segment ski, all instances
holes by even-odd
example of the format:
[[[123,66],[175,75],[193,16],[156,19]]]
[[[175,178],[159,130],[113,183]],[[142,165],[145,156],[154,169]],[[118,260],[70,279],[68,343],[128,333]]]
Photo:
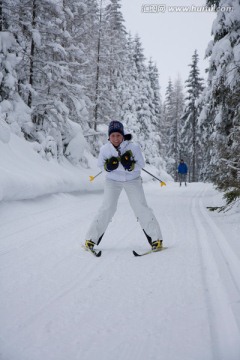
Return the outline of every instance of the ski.
[[[86,251],[90,252],[93,256],[98,257],[100,257],[102,253],[102,251],[97,251],[93,249],[93,250],[90,249],[83,245],[82,244],[82,248]]]
[[[153,253],[160,252],[167,249],[167,247],[163,247],[160,249],[156,250],[152,250],[152,249],[148,251],[141,254],[139,254],[135,251],[133,249],[133,255],[137,257],[138,256],[143,256]]]

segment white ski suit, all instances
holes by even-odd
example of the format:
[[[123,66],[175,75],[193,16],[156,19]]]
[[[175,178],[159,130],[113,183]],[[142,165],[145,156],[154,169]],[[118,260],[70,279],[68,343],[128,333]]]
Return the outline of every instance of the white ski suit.
[[[142,180],[140,176],[141,167],[144,167],[145,163],[139,146],[129,141],[123,141],[117,149],[109,142],[101,147],[97,165],[106,173],[106,180],[104,190],[104,196],[102,205],[98,211],[86,235],[86,239],[91,240],[97,244],[100,242],[101,238],[115,213],[116,212],[118,199],[123,188],[125,190],[134,213],[142,228],[152,241],[158,240],[162,240],[162,236],[160,228],[151,208],[148,207],[145,197],[142,185]],[[131,150],[136,163],[133,171],[125,170],[120,161],[118,168],[110,172],[105,171],[104,166],[106,160],[112,157],[118,157],[125,153],[127,150]]]

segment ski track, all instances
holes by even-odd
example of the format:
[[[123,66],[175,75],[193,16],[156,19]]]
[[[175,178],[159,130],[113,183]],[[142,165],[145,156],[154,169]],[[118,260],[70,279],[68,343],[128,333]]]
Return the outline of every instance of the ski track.
[[[170,248],[165,252],[148,255],[142,258],[134,258],[131,251],[145,251],[148,244],[128,204],[126,195],[121,195],[118,210],[98,248],[103,250],[102,258],[96,258],[81,249],[87,227],[101,202],[102,194],[63,194],[48,196],[39,199],[13,203],[1,203],[0,208],[0,275],[1,287],[0,310],[0,360],[7,360],[103,360],[126,360],[131,359],[146,360],[240,360],[240,261],[221,232],[204,207],[202,201],[210,185],[192,184],[186,188],[180,188],[174,184],[159,190],[156,182],[146,185],[146,198],[160,222],[164,237],[164,244]]]
[[[229,272],[232,280],[232,285],[238,293],[238,302],[240,298],[240,294],[238,284],[240,280],[240,262],[232,252],[223,235],[217,228],[203,206],[201,198],[204,194],[204,192],[193,198],[192,204],[192,212],[198,238],[199,249],[200,249],[203,272],[203,276],[206,288],[206,296],[208,304],[209,324],[211,332],[213,347],[213,359],[224,360],[238,359],[236,354],[240,354],[240,328],[237,322],[236,313],[234,316],[233,311],[226,287],[227,283],[223,283],[220,273],[221,268],[216,260],[218,256],[211,245],[214,241],[218,246],[222,242],[219,249],[224,262],[227,266],[225,270],[225,274]],[[232,270],[230,265],[233,261],[233,265],[239,265]],[[222,252],[222,249],[227,250]]]

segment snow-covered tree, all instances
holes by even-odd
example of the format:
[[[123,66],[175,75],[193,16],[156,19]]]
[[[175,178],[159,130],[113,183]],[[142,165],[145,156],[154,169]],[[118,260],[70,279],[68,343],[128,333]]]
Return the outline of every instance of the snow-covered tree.
[[[150,58],[147,69],[149,81],[149,104],[151,128],[152,133],[151,134],[152,149],[151,150],[151,163],[158,168],[166,167],[163,161],[164,153],[163,155],[163,150],[161,134],[161,128],[162,108],[162,104],[160,94],[159,75],[158,70],[156,66]]]
[[[214,142],[212,137],[215,112],[214,108],[212,108],[211,103],[211,92],[210,88],[206,87],[200,97],[199,101],[201,109],[202,109],[199,116],[198,121],[199,130],[201,135],[201,142],[199,148],[201,155],[201,162],[199,165],[199,180],[207,181],[211,179],[213,175],[213,168],[212,164],[211,164],[215,146],[214,147]]]
[[[180,135],[181,131],[180,132],[181,126],[181,117],[183,112],[184,106],[184,100],[183,85],[179,76],[174,82],[173,91],[173,102],[172,107],[173,105],[172,114],[173,118],[172,125],[169,132],[169,152],[174,160],[173,167],[171,173],[173,177],[177,180],[177,167],[179,160],[181,157],[181,140],[182,140]]]
[[[152,100],[153,102],[152,91],[150,81],[147,70],[147,67],[145,63],[145,58],[140,38],[136,34],[134,41],[135,44],[134,49],[134,58],[137,70],[138,82],[135,97],[137,118],[138,132],[138,140],[141,145],[145,155],[147,164],[152,162],[154,155],[154,151],[152,145],[151,135],[153,132],[153,125],[151,122],[151,108],[153,107]]]
[[[169,79],[165,94],[165,99],[163,105],[163,112],[161,128],[162,130],[162,135],[164,150],[164,154],[167,160],[167,170],[171,172],[172,165],[174,162],[174,160],[170,151],[169,140],[171,127],[174,120],[173,109],[173,86],[172,81],[173,80]]]
[[[127,46],[126,51],[127,57],[125,65],[125,70],[123,76],[121,103],[121,112],[120,116],[121,120],[125,123],[127,128],[131,128],[131,130],[134,134],[138,134],[139,130],[137,117],[136,104],[136,95],[138,87],[138,73],[134,56],[134,41],[130,33],[127,38]]]
[[[11,16],[11,11],[13,8],[13,3],[11,0],[8,2],[5,0],[0,0],[0,102],[5,101],[13,100],[17,89],[17,77],[16,66],[19,61],[18,56],[19,49],[14,35],[11,30],[11,22],[10,24]]]
[[[203,80],[200,76],[200,72],[198,66],[199,57],[196,50],[195,51],[192,57],[192,63],[189,65],[191,69],[190,70],[189,76],[186,82],[187,97],[186,98],[186,105],[181,119],[182,123],[181,132],[181,137],[182,141],[181,146],[181,157],[186,157],[190,160],[188,165],[191,173],[191,181],[197,181],[198,178],[200,155],[199,151],[201,142],[200,137],[198,122],[198,118],[201,109],[199,99],[201,94],[203,90]]]
[[[152,123],[159,134],[160,130],[160,126],[162,113],[162,104],[160,94],[159,75],[157,66],[153,63],[152,59],[149,60],[148,69],[148,74],[152,91],[152,103],[151,101],[152,106],[151,110],[152,114]],[[159,142],[159,150],[160,148],[161,144]]]
[[[21,134],[32,143],[33,148],[47,159],[54,158],[60,161],[65,154],[69,159],[73,156],[68,152],[74,136],[73,123],[78,123],[78,129],[87,137],[92,153],[96,155],[100,146],[105,139],[102,134],[111,119],[122,120],[133,132],[146,151],[146,159],[150,163],[160,155],[160,139],[159,124],[161,116],[161,105],[157,69],[152,62],[147,66],[139,37],[133,39],[127,39],[121,8],[120,0],[62,0],[58,1],[46,0],[0,0],[0,25],[2,30],[7,30],[15,42],[15,50],[8,48],[8,53],[1,53],[1,70],[2,76],[0,94],[2,98],[9,96],[20,99],[26,116],[22,116],[17,120]],[[8,63],[5,59],[10,53],[15,55],[16,63],[11,73],[14,77],[14,85],[11,89],[6,86],[7,73],[3,67]]]
[[[16,48],[16,42],[13,36],[10,32],[6,31],[1,31],[0,34],[0,82],[0,102],[13,99],[16,92],[17,80],[17,76],[15,68],[17,63]]]
[[[219,7],[230,6],[232,10],[228,12],[218,11],[217,16],[213,24],[212,33],[213,31],[213,39],[208,46],[207,53],[210,62],[208,79],[210,92],[209,100],[209,106],[214,116],[211,138],[214,143],[214,151],[212,155],[211,163],[213,170],[212,178],[219,188],[230,191],[233,187],[239,191],[240,185],[240,118],[239,114],[240,108],[240,28],[239,24],[240,8],[240,4],[238,0],[220,0]]]
[[[172,79],[169,80],[165,96],[162,125],[165,151],[167,160],[167,169],[170,174],[177,180],[177,173],[176,171],[180,156],[181,142],[180,132],[181,126],[180,120],[182,115],[184,103],[184,98],[182,82],[179,76],[172,85]]]
[[[12,1],[6,2],[1,0],[0,5],[0,24],[1,28],[0,35],[0,117],[1,131],[5,130],[5,134],[12,132],[22,137],[23,137],[22,129],[30,122],[30,113],[18,94],[17,90],[18,86],[18,78],[17,67],[22,58],[19,55],[20,50],[15,37],[12,31],[10,20],[15,20],[17,19],[10,15],[14,5]],[[5,139],[6,143],[9,139],[8,135]]]

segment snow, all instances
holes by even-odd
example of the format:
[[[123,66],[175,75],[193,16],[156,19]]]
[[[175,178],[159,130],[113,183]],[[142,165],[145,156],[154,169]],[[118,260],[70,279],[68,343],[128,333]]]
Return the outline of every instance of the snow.
[[[239,1],[231,0],[226,3],[226,0],[221,0],[219,8],[223,10],[217,12],[217,17],[213,23],[212,32],[215,38],[215,42],[211,41],[206,52],[206,55],[211,56],[210,61],[210,67],[216,70],[215,74],[211,80],[214,86],[218,85],[219,81],[222,81],[222,78],[226,78],[225,82],[226,86],[233,90],[235,89],[238,83],[239,74],[238,73],[239,51],[238,38],[239,40],[239,29],[237,25],[240,17],[240,6]],[[229,6],[230,11],[228,10],[224,11],[224,7],[226,10]]]
[[[240,245],[238,237],[240,226],[240,207],[234,206],[229,213],[213,213],[206,209],[210,206],[220,206],[223,202],[221,196],[211,184],[193,183],[181,188],[177,183],[167,182],[167,187],[160,187],[157,181],[144,182],[146,197],[161,225],[167,251],[138,258],[133,257],[131,249],[142,252],[148,248],[148,243],[134,216],[124,192],[120,197],[118,209],[99,246],[103,251],[102,258],[96,258],[82,250],[81,245],[84,241],[86,231],[102,200],[103,174],[90,184],[88,175],[97,173],[98,169],[76,168],[66,162],[44,161],[32,148],[30,144],[12,134],[9,139],[5,135],[0,143],[0,209],[0,278],[1,286],[0,309],[0,358],[6,360],[80,360],[113,360],[137,359],[142,360],[240,360]]]
[[[103,251],[102,258],[95,258],[81,248],[88,227],[102,200],[104,176],[100,176],[93,182],[89,183],[88,176],[100,171],[94,167],[95,159],[89,158],[92,169],[73,166],[65,160],[61,163],[43,160],[32,148],[31,144],[11,133],[2,125],[0,131],[0,243],[0,277],[1,287],[0,310],[0,358],[6,360],[80,360],[111,359],[206,360],[238,360],[240,356],[240,248],[238,236],[240,228],[240,208],[235,206],[227,213],[210,213],[206,206],[220,206],[223,202],[221,196],[211,184],[193,183],[184,188],[167,180],[167,187],[161,187],[147,175],[143,174],[147,200],[159,220],[168,250],[136,259],[131,251],[143,252],[149,247],[146,239],[132,212],[125,194],[121,195],[117,212],[105,234],[100,247]],[[168,180],[163,171],[160,176]],[[153,174],[155,168],[148,168]],[[76,144],[72,143],[73,153]]]
[[[1,349],[3,358],[12,360],[69,359],[73,360],[84,359],[161,359],[166,360],[191,359],[238,360],[240,355],[239,342],[240,311],[239,307],[240,293],[239,259],[240,251],[233,252],[230,238],[224,235],[202,203],[216,194],[211,185],[191,184],[186,189],[172,183],[161,189],[156,182],[145,184],[146,196],[162,226],[165,243],[169,248],[166,252],[135,259],[130,250],[145,251],[147,243],[131,211],[124,193],[120,199],[118,213],[110,225],[101,244],[103,255],[98,259],[83,251],[80,246],[84,239],[85,231],[102,199],[102,193],[81,193],[52,195],[33,200],[1,203],[1,240],[0,244],[1,258]],[[220,240],[229,251],[221,252],[217,244]]]
[[[85,149],[87,146],[86,140],[85,140],[83,135],[81,131],[78,131],[75,136],[69,143],[68,145],[65,153],[68,158],[71,159],[71,163],[76,164],[81,163],[83,158]]]
[[[7,54],[8,49],[9,49],[14,45],[16,44],[16,40],[14,38],[13,34],[7,31],[1,31],[0,34],[0,52],[4,52],[2,53]]]
[[[40,32],[36,29],[32,29],[32,37],[34,42],[37,47],[40,47],[41,45],[41,36]]]
[[[53,158],[46,162],[37,152],[38,148],[42,148],[40,144],[35,142],[33,143],[27,142],[10,131],[11,128],[3,120],[0,124],[0,201],[19,200],[32,199],[36,197],[59,192],[70,192],[79,191],[84,192],[93,190],[92,183],[89,182],[89,176],[97,174],[99,170],[96,159],[89,153],[87,144],[80,130],[80,126],[76,124],[72,127],[73,134],[75,134],[67,147],[66,154],[73,164],[78,164],[82,163],[82,166],[73,166],[70,162],[63,158],[60,164]],[[155,172],[156,176],[161,176],[162,181],[165,181],[172,178],[163,170],[157,171],[155,167],[147,166],[148,171]],[[94,187],[96,191],[103,189],[104,177],[99,177],[97,183]],[[149,176],[145,174],[143,176],[144,181],[149,181]],[[45,137],[44,142],[51,140],[51,137]]]
[[[5,126],[4,122],[0,122],[0,141],[4,143],[8,143],[10,139],[10,133],[9,129]]]
[[[0,155],[0,201],[31,199],[36,197],[59,192],[86,191],[92,190],[91,182],[89,183],[89,176],[98,172],[99,170],[96,165],[89,169],[80,168],[75,167],[65,160],[60,164],[54,160],[47,161],[41,158],[42,157],[33,150],[36,144],[33,144],[33,149],[30,143],[12,133],[10,134],[7,126],[0,123]],[[103,187],[103,179],[100,179],[96,186],[97,190]],[[90,164],[93,164],[93,158],[88,154]]]

